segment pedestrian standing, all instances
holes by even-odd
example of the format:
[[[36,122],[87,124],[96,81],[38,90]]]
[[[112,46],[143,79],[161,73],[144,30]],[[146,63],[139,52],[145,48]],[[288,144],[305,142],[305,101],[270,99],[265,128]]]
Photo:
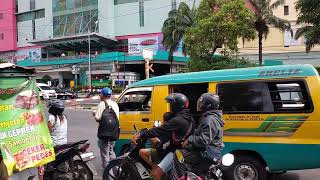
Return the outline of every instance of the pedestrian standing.
[[[95,119],[99,124],[98,133],[97,132],[98,140],[98,148],[99,146],[102,162],[102,167],[104,168],[108,165],[109,161],[117,157],[116,156],[114,152],[114,149],[115,141],[118,137],[120,132],[119,121],[118,122],[119,116],[119,108],[117,104],[117,103],[112,100],[111,101],[112,91],[110,88],[103,88],[100,94],[100,98],[101,102],[98,104],[96,112],[93,112],[93,117],[94,115]]]

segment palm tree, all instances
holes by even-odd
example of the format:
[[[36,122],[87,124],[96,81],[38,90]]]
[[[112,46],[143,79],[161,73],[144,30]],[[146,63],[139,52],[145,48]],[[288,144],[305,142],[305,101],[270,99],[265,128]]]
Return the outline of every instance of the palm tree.
[[[181,2],[179,5],[178,9],[171,10],[168,14],[168,18],[164,21],[162,29],[163,37],[164,35],[163,40],[162,42],[166,50],[169,50],[169,55],[168,59],[172,66],[173,58],[173,54],[174,52],[177,48],[183,37],[186,28],[190,27],[194,24],[196,16],[196,9],[194,3],[192,9],[189,8],[188,4],[184,3],[186,2]],[[184,54],[186,54],[184,46],[182,48]],[[170,71],[171,71],[171,67],[170,67]]]
[[[263,47],[262,43],[263,37],[266,39],[269,33],[269,26],[272,26],[279,29],[283,31],[291,31],[292,36],[292,32],[290,22],[286,20],[280,18],[273,15],[273,10],[274,10],[278,7],[285,4],[285,0],[277,0],[273,3],[271,3],[271,0],[248,0],[248,2],[252,5],[252,9],[256,17],[255,28],[256,29],[258,33],[259,45],[259,63],[261,66],[263,61],[262,54],[262,47]]]
[[[299,0],[296,4],[296,9],[300,12],[298,16],[297,23],[298,24],[302,24],[306,25],[302,27],[297,30],[295,37],[295,39],[297,39],[301,37],[305,37],[306,41],[305,42],[306,48],[306,52],[309,53],[313,47],[319,44],[320,44],[320,23],[319,19],[320,15],[320,9],[314,7],[319,7],[320,5],[320,1]]]

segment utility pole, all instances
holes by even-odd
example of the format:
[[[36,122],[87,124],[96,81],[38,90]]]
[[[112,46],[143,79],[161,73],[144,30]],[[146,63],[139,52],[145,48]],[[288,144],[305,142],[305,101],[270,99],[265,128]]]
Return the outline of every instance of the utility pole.
[[[92,87],[91,72],[91,41],[90,36],[90,32],[89,30],[88,37],[88,52],[89,50],[88,55],[88,64],[89,62],[88,69],[89,72],[88,77],[88,83],[90,91],[91,93],[92,91]]]
[[[88,77],[88,83],[90,91],[91,93],[92,91],[92,82],[91,73],[92,75],[91,68],[91,36],[90,38],[91,32],[91,25],[90,23],[90,28],[88,28],[88,64],[89,62],[88,67],[89,74]],[[96,31],[97,25],[99,21],[97,21],[99,20],[95,21],[95,30],[93,31]]]
[[[149,76],[149,71],[150,69],[153,73],[154,72],[152,68],[153,64],[149,65],[151,59],[152,61],[153,59],[153,50],[151,49],[143,49],[143,57],[145,61],[145,75],[146,79],[148,79],[150,75]]]

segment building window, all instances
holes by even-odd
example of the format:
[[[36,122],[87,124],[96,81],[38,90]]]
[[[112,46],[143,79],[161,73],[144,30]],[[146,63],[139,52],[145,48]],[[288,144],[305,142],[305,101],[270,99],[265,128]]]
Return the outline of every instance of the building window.
[[[175,10],[176,8],[177,3],[176,0],[171,0],[171,4],[172,10]]]
[[[284,14],[285,16],[289,15],[289,6],[284,6]]]
[[[218,85],[218,93],[221,99],[221,106],[225,113],[276,113],[299,112],[305,113],[308,112],[312,112],[313,108],[311,98],[308,93],[308,89],[303,81],[274,81],[272,82],[255,82],[233,83],[223,83]],[[234,101],[235,98],[238,101]]]
[[[36,39],[35,26],[35,20],[32,20],[32,35],[33,39]]]
[[[4,33],[0,33],[0,40],[3,40],[4,38]]]
[[[43,9],[38,9],[40,10],[36,10],[31,12],[21,13],[17,15],[17,21],[20,22],[32,20],[37,19],[44,18],[45,16],[45,10]]]
[[[139,19],[140,27],[143,27],[144,25],[144,1],[140,1],[142,2],[139,2]]]
[[[36,9],[35,4],[35,0],[30,0],[30,10],[32,10]]]
[[[0,13],[0,20],[3,19],[4,15],[4,13]]]

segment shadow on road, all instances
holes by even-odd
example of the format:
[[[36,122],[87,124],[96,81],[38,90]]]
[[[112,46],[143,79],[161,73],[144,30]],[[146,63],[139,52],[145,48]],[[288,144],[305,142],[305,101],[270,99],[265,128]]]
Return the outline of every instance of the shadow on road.
[[[274,175],[274,177],[270,177],[272,178],[269,180],[300,180],[300,177],[297,173],[289,172],[287,173],[286,173],[279,175]]]

